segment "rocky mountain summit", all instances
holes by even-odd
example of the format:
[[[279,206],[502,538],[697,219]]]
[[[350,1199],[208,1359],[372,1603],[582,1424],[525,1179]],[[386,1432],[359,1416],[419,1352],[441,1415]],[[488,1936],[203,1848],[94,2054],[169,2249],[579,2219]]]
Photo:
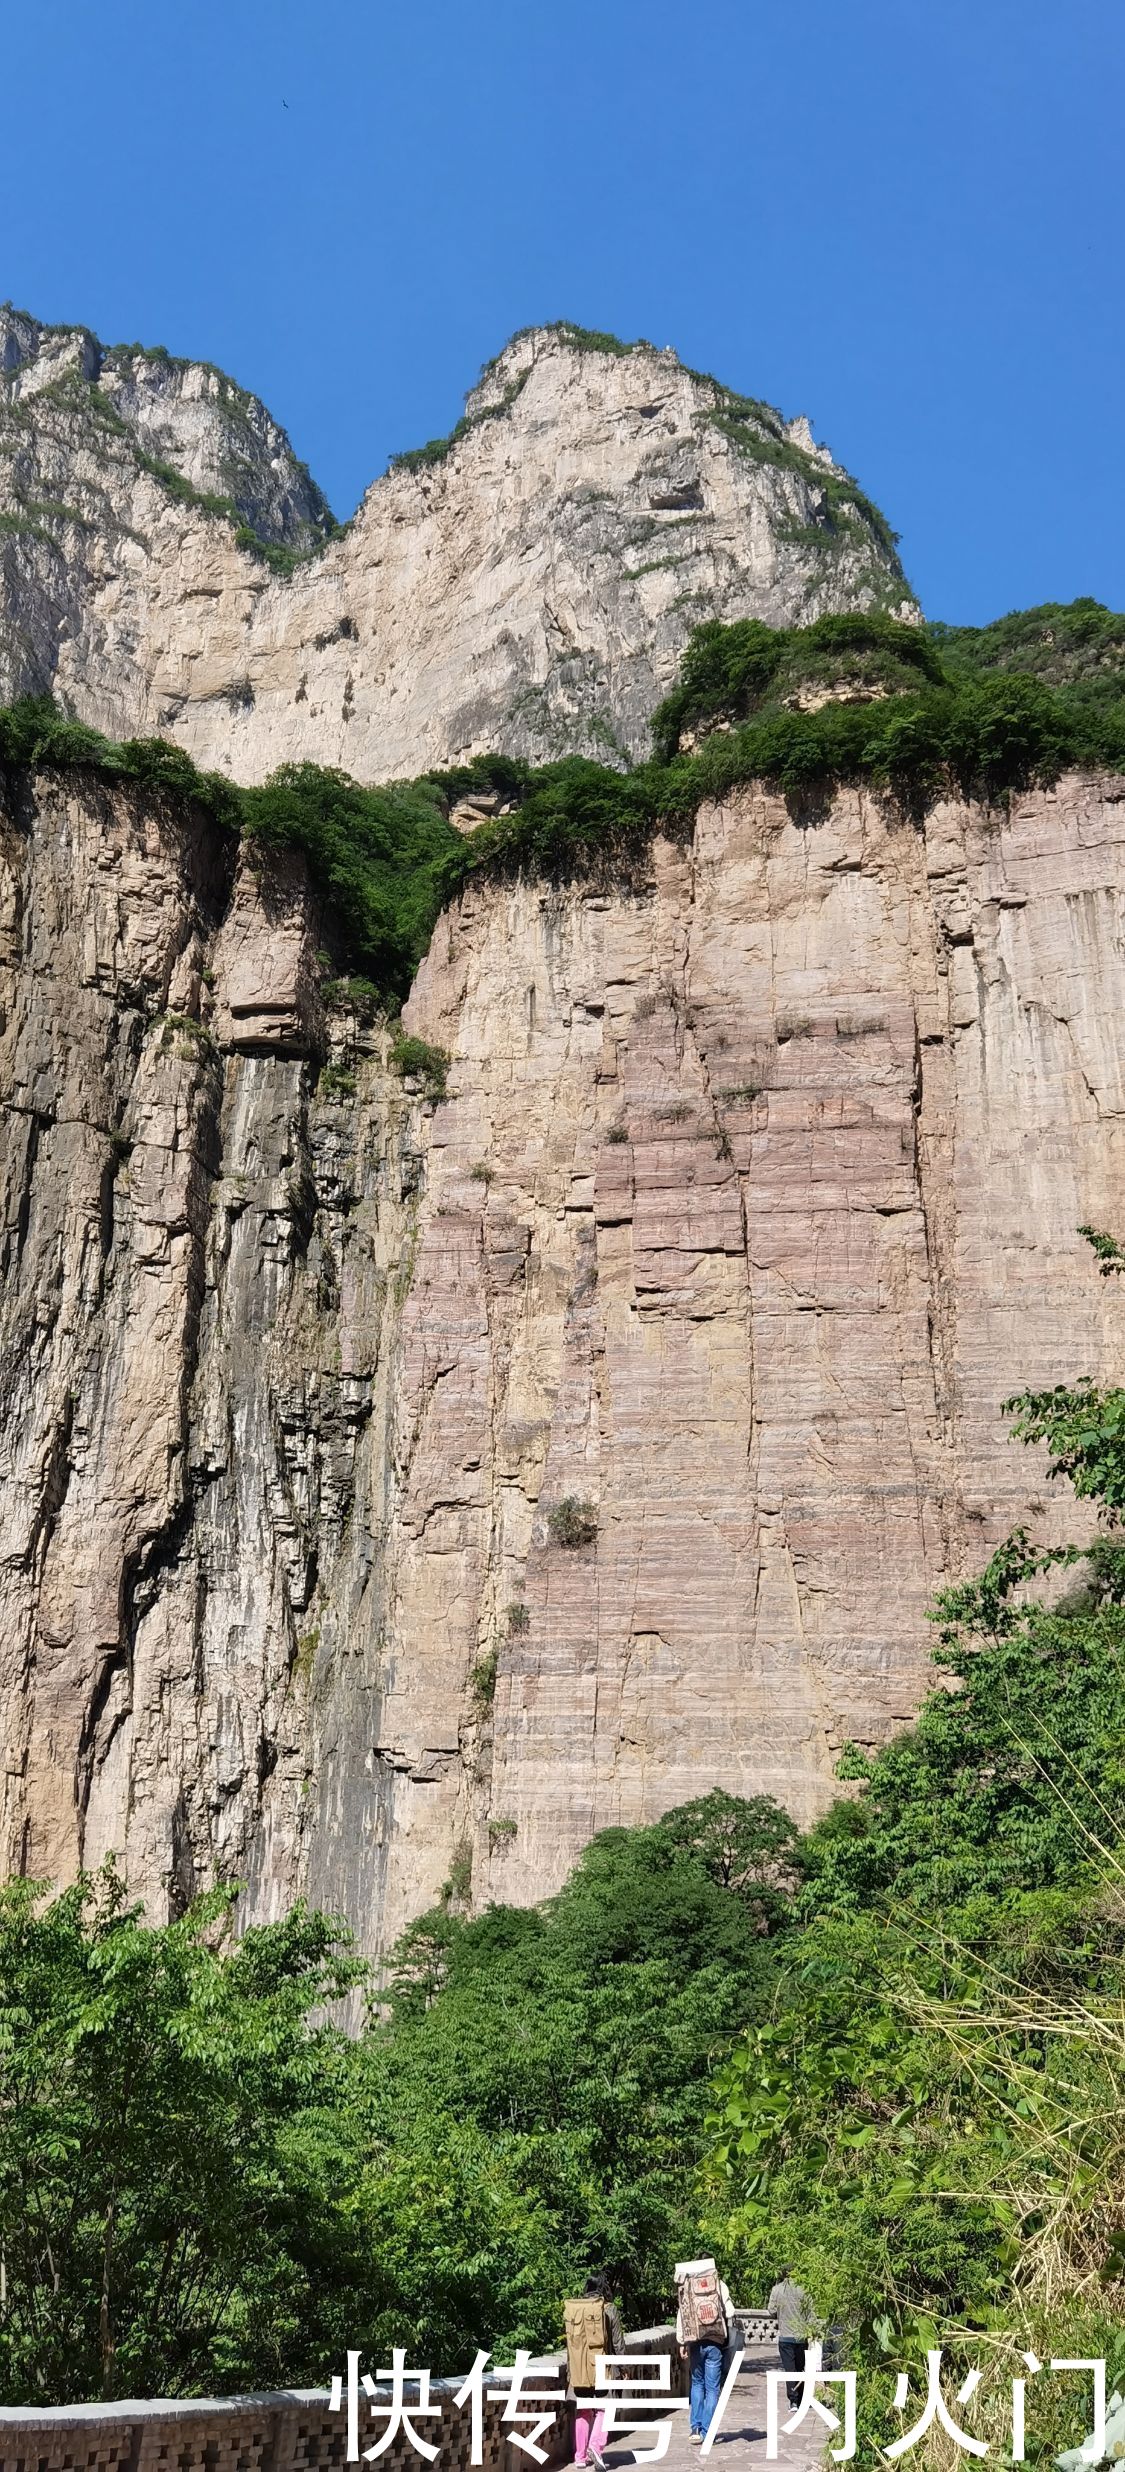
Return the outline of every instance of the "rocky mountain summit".
[[[486,371],[451,437],[398,457],[342,530],[266,409],[217,370],[135,347],[104,349],[85,329],[51,329],[8,309],[0,315],[0,699],[52,691],[72,715],[117,736],[163,734],[239,781],[259,780],[287,759],[338,765],[363,782],[409,775],[497,746],[537,762],[573,750],[618,763],[647,753],[649,718],[700,619],[754,617],[779,626],[851,609],[913,610],[887,522],[807,428],[682,366],[675,354],[563,326],[518,335]]]

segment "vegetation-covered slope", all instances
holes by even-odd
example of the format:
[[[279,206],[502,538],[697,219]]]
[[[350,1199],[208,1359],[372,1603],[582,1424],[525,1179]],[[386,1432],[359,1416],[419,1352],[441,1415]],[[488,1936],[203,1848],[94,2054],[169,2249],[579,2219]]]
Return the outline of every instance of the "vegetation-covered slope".
[[[926,630],[950,676],[973,676],[1000,671],[1017,671],[1035,676],[1052,687],[1066,688],[1095,703],[1118,703],[1125,692],[1125,614],[1114,612],[1087,596],[1066,605],[1051,603],[1012,613],[982,628],[954,627],[933,621]]]

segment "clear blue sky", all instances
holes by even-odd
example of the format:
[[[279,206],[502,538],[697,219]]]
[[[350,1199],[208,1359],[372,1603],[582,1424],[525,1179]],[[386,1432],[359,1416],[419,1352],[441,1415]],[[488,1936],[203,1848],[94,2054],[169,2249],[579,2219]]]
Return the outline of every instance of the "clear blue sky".
[[[394,451],[449,428],[480,365],[520,325],[560,317],[675,346],[686,360],[811,421],[901,530],[906,567],[930,615],[981,622],[1012,606],[1087,593],[1125,607],[1122,110],[1125,18],[1118,0],[542,0],[59,0],[8,0],[4,39],[7,103],[0,161],[0,290],[45,319],[87,322],[107,341],[140,339],[218,362],[266,400],[343,514]]]

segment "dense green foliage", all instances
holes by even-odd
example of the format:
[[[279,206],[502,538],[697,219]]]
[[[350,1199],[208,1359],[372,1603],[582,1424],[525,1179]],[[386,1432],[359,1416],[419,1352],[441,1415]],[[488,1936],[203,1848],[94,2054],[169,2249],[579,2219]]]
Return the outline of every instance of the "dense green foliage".
[[[949,675],[955,677],[1017,671],[1035,676],[1052,687],[1065,687],[1081,700],[1102,705],[1120,703],[1125,693],[1125,617],[1086,596],[1066,605],[1050,603],[1010,614],[980,629],[933,623],[926,629]]]
[[[342,773],[304,764],[282,766],[264,786],[239,792],[245,835],[249,841],[274,848],[300,847],[325,906],[333,941],[387,993],[404,994],[427,944],[441,903],[445,872],[459,849],[459,838],[448,822],[441,794],[428,780],[366,790]]]
[[[827,617],[806,628],[771,630],[752,620],[696,629],[683,659],[680,680],[653,717],[654,740],[661,759],[670,763],[684,734],[786,713],[798,727],[829,728],[821,744],[820,777],[884,780],[915,807],[932,795],[943,774],[964,789],[996,795],[1077,762],[1120,768],[1125,761],[1125,621],[1089,602],[1063,610],[1025,613],[985,630],[912,627],[874,612]],[[842,739],[834,738],[827,708],[804,714],[790,710],[796,699],[818,688],[853,697]],[[1038,621],[1055,620],[1057,641],[1044,643]],[[1090,640],[1090,659],[1084,670],[1077,650]]]
[[[62,2401],[103,2394],[197,2390],[201,2384],[283,2379],[292,2345],[303,2358],[346,2334],[334,2313],[368,2264],[357,2249],[347,2188],[337,2183],[321,2126],[340,2074],[336,2037],[308,2022],[309,2011],[346,1987],[354,1972],[334,1927],[301,1912],[228,1946],[229,1899],[218,1893],[166,1930],[145,1929],[110,1879],[76,1886],[48,1904],[23,1880],[0,1890],[0,2251],[6,2268],[0,2318],[0,2391],[5,2399]]]
[[[686,831],[700,805],[754,779],[773,784],[813,821],[819,801],[838,783],[867,784],[896,798],[907,812],[918,815],[949,787],[990,800],[1057,776],[1069,765],[1125,769],[1125,703],[1100,715],[1027,677],[1005,675],[955,686],[930,684],[876,701],[830,701],[809,712],[769,703],[742,725],[707,736],[696,752],[642,765],[622,776],[576,756],[536,770],[516,811],[480,826],[463,844],[450,873],[450,886],[478,871],[563,873],[584,868],[620,871],[642,856],[658,826]]]
[[[93,729],[63,716],[50,698],[34,698],[0,710],[0,767],[45,767],[89,769],[159,795],[167,794],[193,800],[234,833],[240,829],[242,812],[238,792],[221,775],[201,772],[183,750],[159,739],[112,742]]]
[[[924,630],[873,612],[827,616],[806,627],[771,628],[758,621],[710,622],[695,629],[683,659],[677,685],[652,718],[656,753],[667,762],[677,753],[684,732],[716,719],[743,720],[768,706],[780,706],[803,690],[834,686],[859,694],[877,688],[888,694],[909,693],[926,684],[941,685],[946,680],[943,667]]]
[[[335,1927],[300,1912],[229,1947],[222,1928],[229,1901],[212,1897],[174,1926],[147,1930],[109,1882],[83,1884],[50,1903],[25,1882],[0,1893],[0,2243],[7,2278],[0,2310],[0,2400],[314,2382],[357,2341],[367,2353],[401,2340],[439,2367],[556,2336],[561,2298],[594,2262],[609,2256],[635,2313],[663,2308],[673,2259],[695,2227],[692,2170],[709,2067],[742,2022],[780,1910],[774,1873],[793,1833],[782,1814],[713,1797],[661,1829],[608,1832],[592,1845],[557,1900],[530,1913],[495,1907],[472,1922],[441,1908],[407,1933],[397,1955],[390,2016],[352,2042],[316,2016],[357,1974]]]

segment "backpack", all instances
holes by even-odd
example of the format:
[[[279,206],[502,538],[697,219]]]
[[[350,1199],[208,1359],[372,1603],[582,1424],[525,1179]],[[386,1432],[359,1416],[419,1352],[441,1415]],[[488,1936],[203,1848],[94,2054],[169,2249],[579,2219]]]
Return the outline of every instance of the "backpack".
[[[606,2305],[600,2296],[586,2295],[566,2301],[564,2311],[565,2337],[569,2379],[576,2393],[592,2391],[594,2385],[596,2357],[607,2352]]]
[[[728,2332],[717,2270],[713,2265],[698,2265],[682,2279],[680,2294],[680,2308],[685,2342],[708,2342],[724,2347]]]

